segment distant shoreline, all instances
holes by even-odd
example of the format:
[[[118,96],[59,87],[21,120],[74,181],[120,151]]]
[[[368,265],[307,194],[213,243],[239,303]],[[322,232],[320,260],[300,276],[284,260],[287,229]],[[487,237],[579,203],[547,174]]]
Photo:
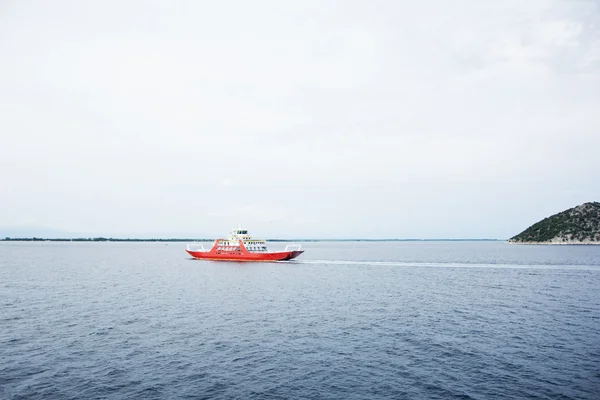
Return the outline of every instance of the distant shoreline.
[[[3,242],[214,242],[217,238],[154,238],[150,239],[132,238],[106,238],[102,237],[92,238],[39,238],[35,237],[27,238],[16,238],[6,237],[0,240]],[[506,241],[501,239],[265,239],[269,242],[470,242],[475,241],[479,242]]]

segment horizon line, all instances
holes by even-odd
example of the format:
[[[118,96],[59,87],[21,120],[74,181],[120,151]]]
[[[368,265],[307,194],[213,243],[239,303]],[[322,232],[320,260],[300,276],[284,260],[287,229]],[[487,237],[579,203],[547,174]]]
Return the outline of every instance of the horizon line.
[[[13,237],[7,236],[0,239],[0,241],[45,241],[68,242],[76,241],[77,242],[171,242],[212,242],[219,238],[119,238],[96,236],[98,237],[57,238],[27,237]],[[348,238],[332,238],[328,239],[322,238],[307,238],[285,239],[272,238],[264,240],[272,242],[328,242],[351,241],[382,242],[402,242],[443,241],[504,241],[508,239],[486,238],[434,238],[430,239],[416,238]]]

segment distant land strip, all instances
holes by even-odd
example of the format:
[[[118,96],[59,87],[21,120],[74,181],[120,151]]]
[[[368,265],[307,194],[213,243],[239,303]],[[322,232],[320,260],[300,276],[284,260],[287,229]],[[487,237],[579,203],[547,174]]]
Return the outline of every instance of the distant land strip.
[[[38,242],[128,242],[212,242],[217,239],[205,238],[153,238],[149,239],[135,238],[107,238],[103,237],[85,238],[40,238],[36,237],[26,238],[18,238],[6,237],[0,240],[10,242],[15,241]],[[474,241],[503,241],[500,239],[446,239],[442,238],[438,239],[359,239],[265,239],[270,242],[427,242],[446,241],[451,242]]]

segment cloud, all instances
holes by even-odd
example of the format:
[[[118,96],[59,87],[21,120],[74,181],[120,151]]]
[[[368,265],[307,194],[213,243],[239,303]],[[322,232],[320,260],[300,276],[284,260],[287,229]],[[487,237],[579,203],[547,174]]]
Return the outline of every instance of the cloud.
[[[202,3],[138,2],[14,2],[0,10],[0,170],[0,220],[7,225],[43,225],[66,231],[95,232],[105,235],[122,232],[167,231],[215,235],[244,219],[269,235],[316,236],[510,236],[538,212],[540,201],[552,212],[599,197],[600,181],[595,172],[600,124],[596,114],[600,104],[600,11],[596,1],[567,2],[550,0],[490,2],[460,1],[452,4],[433,0],[424,2],[304,2],[290,5],[275,1]],[[446,217],[450,201],[455,219]],[[511,211],[499,215],[499,206]]]

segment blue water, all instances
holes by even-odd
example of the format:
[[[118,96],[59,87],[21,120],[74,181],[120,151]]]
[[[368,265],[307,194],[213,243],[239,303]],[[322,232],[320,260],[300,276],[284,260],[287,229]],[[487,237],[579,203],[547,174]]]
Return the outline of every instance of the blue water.
[[[520,246],[497,242],[305,243],[306,253],[292,263],[217,263],[189,259],[181,243],[5,243],[0,243],[0,398],[5,399],[410,399],[600,399],[600,246]]]

